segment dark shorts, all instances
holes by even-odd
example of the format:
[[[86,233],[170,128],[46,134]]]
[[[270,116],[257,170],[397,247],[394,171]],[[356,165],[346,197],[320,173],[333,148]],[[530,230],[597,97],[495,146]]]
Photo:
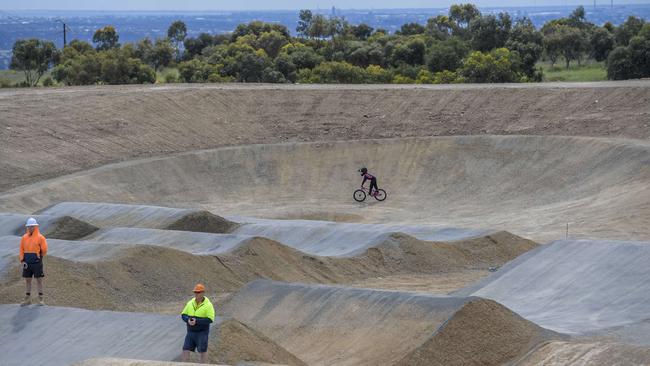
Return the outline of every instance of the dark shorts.
[[[27,268],[23,268],[22,277],[25,278],[29,278],[33,277],[37,278],[41,278],[45,276],[43,270],[43,261],[36,263],[27,264]]]
[[[186,351],[190,351],[194,352],[196,348],[199,353],[207,352],[208,343],[209,331],[205,331],[197,332],[188,331],[184,341],[183,350]]]

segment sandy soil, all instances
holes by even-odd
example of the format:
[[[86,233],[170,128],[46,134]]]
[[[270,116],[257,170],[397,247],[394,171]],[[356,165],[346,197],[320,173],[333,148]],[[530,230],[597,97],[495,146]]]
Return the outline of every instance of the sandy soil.
[[[650,81],[625,82],[509,85],[412,86],[317,86],[201,85],[90,87],[0,91],[0,191],[21,185],[122,160],[230,145],[300,141],[320,141],[419,136],[519,134],[618,137],[646,139],[650,136]]]

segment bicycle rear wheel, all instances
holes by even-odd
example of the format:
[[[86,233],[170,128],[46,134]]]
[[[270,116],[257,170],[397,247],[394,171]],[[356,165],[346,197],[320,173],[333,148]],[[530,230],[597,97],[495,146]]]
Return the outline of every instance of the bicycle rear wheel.
[[[353,196],[354,200],[358,202],[363,202],[366,198],[366,194],[363,190],[359,189],[357,190],[355,190]]]
[[[378,189],[376,195],[374,196],[376,200],[380,201],[384,201],[386,199],[387,195],[386,191],[382,189]]]

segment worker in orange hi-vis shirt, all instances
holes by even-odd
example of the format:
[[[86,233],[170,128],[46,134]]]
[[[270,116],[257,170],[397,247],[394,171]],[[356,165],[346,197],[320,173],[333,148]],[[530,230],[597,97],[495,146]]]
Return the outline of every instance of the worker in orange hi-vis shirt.
[[[20,243],[20,259],[23,269],[22,276],[26,282],[26,291],[25,298],[21,305],[24,306],[31,304],[31,297],[32,277],[36,278],[38,290],[38,305],[44,305],[43,294],[43,279],[44,275],[43,268],[43,258],[47,253],[47,243],[45,238],[39,231],[39,226],[37,221],[33,218],[29,218],[26,223],[26,232],[23,236]]]

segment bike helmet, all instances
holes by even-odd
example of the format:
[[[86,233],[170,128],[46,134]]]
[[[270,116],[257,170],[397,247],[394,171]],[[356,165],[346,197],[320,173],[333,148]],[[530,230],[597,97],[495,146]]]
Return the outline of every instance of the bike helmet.
[[[363,173],[363,174],[367,173],[368,169],[367,171],[367,168],[363,167],[360,169],[359,168],[359,172]]]

